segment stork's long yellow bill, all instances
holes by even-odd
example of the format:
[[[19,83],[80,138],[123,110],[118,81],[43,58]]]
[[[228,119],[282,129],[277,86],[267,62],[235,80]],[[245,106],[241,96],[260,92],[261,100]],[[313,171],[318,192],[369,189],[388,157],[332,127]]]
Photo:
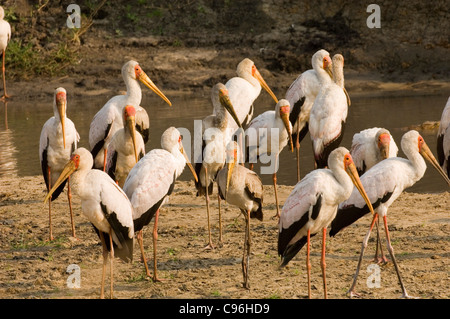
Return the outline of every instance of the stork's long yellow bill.
[[[346,172],[350,177],[353,183],[360,193],[367,205],[371,213],[374,214],[373,206],[372,205],[362,184],[359,177],[356,167],[354,163],[350,163],[346,168]]]
[[[126,124],[130,132],[132,140],[136,164],[139,161],[137,148],[136,141],[136,134],[135,121],[135,117],[133,116],[128,116],[127,119]]]
[[[242,124],[241,124],[233,106],[230,100],[228,93],[228,91],[224,90],[220,90],[219,93],[219,100],[221,104],[228,112],[232,117],[240,129],[241,127],[242,129]]]
[[[432,164],[432,165],[439,173],[444,179],[450,187],[450,180],[449,178],[443,170],[436,159],[426,143],[424,141],[420,149],[420,154],[428,161]]]
[[[190,161],[185,152],[183,147],[181,147],[180,150],[181,154],[182,153],[186,160],[186,164],[187,164],[196,182],[198,182],[198,177]]]
[[[65,140],[65,122],[66,114],[65,112],[66,108],[66,104],[65,95],[64,98],[61,98],[57,96],[56,101],[58,113],[59,113],[62,130],[63,144],[64,150],[66,145]]]
[[[289,114],[287,113],[283,113],[281,116],[281,118],[288,134],[289,146],[292,153],[294,149],[293,144],[291,126],[289,120]]]
[[[256,69],[253,76],[257,79],[263,88],[269,93],[276,103],[278,103],[278,99],[277,98],[273,92],[263,78],[258,70]]]
[[[44,204],[49,200],[56,189],[77,169],[75,162],[71,159],[65,166],[63,170],[55,183],[51,189],[48,193],[44,200]]]
[[[145,85],[159,96],[170,106],[172,106],[172,104],[170,101],[159,89],[152,81],[147,75],[146,73],[142,71],[139,76],[139,80]]]

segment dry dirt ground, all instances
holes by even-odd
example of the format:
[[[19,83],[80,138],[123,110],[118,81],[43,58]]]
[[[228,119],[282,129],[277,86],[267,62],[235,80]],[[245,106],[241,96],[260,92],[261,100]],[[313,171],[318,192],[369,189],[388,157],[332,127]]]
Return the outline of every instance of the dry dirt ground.
[[[307,280],[305,262],[305,251],[301,250],[285,269],[280,270],[277,252],[277,221],[272,218],[275,213],[273,186],[265,185],[264,221],[251,221],[252,244],[250,262],[250,290],[242,288],[241,260],[244,237],[244,219],[237,208],[223,204],[223,245],[213,250],[203,250],[208,241],[206,212],[204,198],[196,197],[193,182],[178,182],[169,202],[160,212],[157,256],[159,275],[164,281],[155,283],[146,278],[137,243],[135,243],[134,258],[132,264],[125,264],[116,258],[114,266],[114,298],[233,298],[279,298],[288,299],[307,298]],[[54,203],[53,223],[55,240],[48,243],[48,206],[43,204],[45,185],[40,176],[0,180],[0,298],[39,298],[48,299],[71,298],[99,298],[102,265],[101,246],[92,226],[82,214],[79,199],[74,196],[74,206],[77,240],[71,237],[67,197],[62,195]],[[449,299],[449,246],[450,234],[448,208],[450,204],[450,194],[445,192],[438,194],[423,194],[405,193],[393,204],[389,213],[389,228],[404,282],[410,295],[426,299]],[[349,288],[355,271],[363,237],[367,230],[370,217],[366,217],[327,241],[327,265],[328,297],[339,299],[347,298],[346,292]],[[375,237],[373,233],[366,252],[357,287],[363,298],[378,299],[399,298],[401,292],[392,262],[380,267],[380,288],[370,288],[371,279],[367,267],[372,263]],[[323,293],[320,260],[321,239],[319,235],[312,239],[312,298],[323,298]],[[70,275],[65,271],[71,263],[80,266],[81,285],[79,289],[69,288],[67,282]],[[144,229],[145,250],[151,267],[153,250],[151,237],[153,227],[153,222]],[[212,235],[215,244],[219,238],[217,203],[212,206]],[[293,187],[279,186],[279,194],[282,205]]]

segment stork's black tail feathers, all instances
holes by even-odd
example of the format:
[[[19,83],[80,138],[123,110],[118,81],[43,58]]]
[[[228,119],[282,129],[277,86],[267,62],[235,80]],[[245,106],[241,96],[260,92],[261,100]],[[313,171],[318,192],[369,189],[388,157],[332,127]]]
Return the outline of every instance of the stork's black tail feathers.
[[[307,242],[307,237],[305,236],[293,244],[288,246],[283,253],[281,257],[282,258],[282,262],[280,266],[280,268],[285,267],[289,262],[303,247]],[[310,238],[312,238],[316,234],[312,234],[311,233]]]

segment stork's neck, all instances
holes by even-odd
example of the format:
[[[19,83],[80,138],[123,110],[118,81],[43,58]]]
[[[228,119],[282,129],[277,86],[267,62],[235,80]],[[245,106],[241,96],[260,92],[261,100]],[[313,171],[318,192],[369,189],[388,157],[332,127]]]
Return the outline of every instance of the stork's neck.
[[[338,64],[339,63],[335,63],[334,65],[333,63],[333,73],[334,81],[339,87],[344,88],[344,79],[343,66]]]
[[[85,191],[84,182],[88,173],[91,169],[80,169],[76,171],[70,176],[70,186],[76,196],[82,196],[82,192]],[[86,190],[89,191],[91,190]]]
[[[414,183],[422,178],[427,168],[426,163],[424,159],[417,150],[413,149],[407,149],[403,150],[409,161],[413,169],[414,175],[414,179],[415,177]]]
[[[350,177],[346,171],[341,166],[339,167],[335,167],[331,166],[330,169],[332,170],[333,174],[338,182],[341,186],[341,188],[338,195],[342,196],[342,201],[346,200],[351,194],[353,190],[353,186],[354,186]]]
[[[182,153],[180,151],[178,145],[177,145],[175,146],[174,146],[171,152],[171,153],[174,157],[176,166],[176,178],[178,178],[181,174],[183,171],[186,164],[186,160]]]
[[[137,80],[130,77],[131,76],[127,76],[123,78],[127,89],[126,95],[129,104],[134,106],[136,107],[140,105],[142,99],[142,95],[141,88]]]
[[[214,125],[222,131],[228,126],[228,118],[226,109],[221,105],[220,101],[214,99],[213,101],[213,105],[215,112]]]
[[[261,90],[261,86],[258,80],[254,77],[248,72],[240,72],[239,71],[238,76],[247,81],[256,89],[254,90],[259,92]]]
[[[313,67],[316,73],[320,83],[323,85],[328,83],[332,82],[332,80],[329,74],[321,67],[314,65]]]

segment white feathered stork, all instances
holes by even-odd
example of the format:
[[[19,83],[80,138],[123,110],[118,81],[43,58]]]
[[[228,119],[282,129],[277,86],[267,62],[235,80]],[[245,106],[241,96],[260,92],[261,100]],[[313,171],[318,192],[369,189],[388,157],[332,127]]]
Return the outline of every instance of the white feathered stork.
[[[439,163],[443,169],[446,173],[449,178],[450,176],[450,96],[446,104],[441,117],[440,124],[437,137],[437,152]]]
[[[385,231],[387,240],[387,247],[394,264],[402,291],[402,297],[409,297],[402,281],[398,265],[396,261],[390,239],[387,222],[387,215],[388,209],[406,188],[410,187],[422,178],[426,170],[426,163],[424,158],[428,160],[438,171],[450,186],[450,181],[440,166],[422,137],[417,131],[411,130],[403,135],[401,142],[401,147],[407,159],[396,157],[389,158],[382,161],[377,164],[361,176],[361,183],[366,190],[370,201],[375,211],[369,230],[364,238],[358,264],[352,285],[349,291],[350,296],[357,295],[354,291],[365,248],[366,248],[371,231],[378,217],[383,218]],[[366,215],[369,211],[366,204],[359,197],[356,190],[354,190],[350,197],[339,205],[339,209],[330,227],[330,236],[335,236],[340,230]]]
[[[212,194],[214,182],[218,172],[224,165],[226,158],[226,146],[235,133],[234,124],[238,127],[242,128],[230,99],[225,85],[218,83],[212,88],[211,95],[211,99],[214,111],[212,115],[205,117],[202,122],[202,158],[197,160],[195,166],[195,171],[198,177],[198,181],[195,184],[197,191],[197,196],[205,195],[206,201],[208,224],[209,242],[205,249],[211,249],[215,248],[212,242],[210,219],[209,196]],[[220,196],[218,196],[219,212],[219,243],[222,243],[222,231],[220,201]],[[230,117],[233,124],[230,123]]]
[[[324,290],[324,297],[327,298],[326,272],[325,255],[326,229],[335,217],[339,203],[347,199],[352,193],[354,184],[359,192],[357,196],[361,197],[372,210],[372,207],[362,186],[355,166],[348,150],[342,146],[331,152],[328,158],[328,169],[317,169],[309,173],[296,185],[284,204],[279,221],[278,253],[282,258],[281,267],[284,267],[307,243],[307,256],[306,261],[308,281],[308,297],[311,298],[310,267],[310,238],[321,231],[323,236],[321,262]]]
[[[7,93],[6,91],[5,66],[5,54],[7,46],[11,38],[11,29],[10,24],[6,21],[4,19],[4,11],[3,7],[0,6],[0,53],[2,56],[2,68],[3,90],[3,94],[1,98],[3,100],[4,100],[10,97]]]
[[[279,155],[285,146],[289,143],[290,150],[293,151],[292,133],[292,126],[289,121],[290,107],[290,103],[286,99],[282,99],[275,105],[275,110],[267,111],[259,115],[250,122],[245,132],[246,138],[248,139],[246,144],[248,157],[246,161],[250,163],[250,169],[253,170],[253,163],[257,162],[259,156],[266,154],[271,156],[275,163],[270,163],[274,168],[273,177],[273,181],[276,205],[277,212],[276,217],[280,216],[276,182],[277,178],[276,173],[279,167],[278,163]]]
[[[136,132],[135,123],[136,112],[134,107],[128,104],[123,110],[123,114],[125,126],[115,133],[107,147],[107,155],[106,168],[105,170],[111,178],[117,182],[120,187],[123,187],[128,174],[133,167],[145,154],[145,143],[140,133]]]
[[[141,89],[138,80],[153,91],[171,106],[171,102],[167,98],[156,86],[150,79],[137,62],[131,60],[124,64],[121,71],[127,90],[126,95],[117,95],[110,99],[95,115],[90,125],[89,136],[89,143],[94,159],[94,167],[97,168],[105,169],[106,161],[105,153],[107,152],[107,146],[110,140],[116,131],[124,126],[122,113],[123,109],[126,105],[133,105],[136,109],[136,123],[138,131],[142,134],[145,144],[148,138],[148,129],[149,121],[147,112],[140,106],[142,95]],[[142,127],[145,122],[148,127]]]
[[[103,248],[103,268],[100,298],[104,299],[104,282],[108,255],[110,255],[110,274],[111,278],[110,297],[113,298],[113,262],[114,256],[117,256],[126,262],[131,262],[133,254],[133,241],[134,235],[133,220],[132,216],[133,212],[133,208],[128,198],[121,188],[103,171],[96,169],[92,169],[93,163],[93,159],[91,154],[86,148],[79,148],[72,155],[70,159],[65,166],[54,186],[45,199],[47,201],[54,190],[70,176],[72,177],[69,182],[75,194],[79,196],[81,200],[82,212],[93,225],[95,230],[100,238]]]
[[[253,103],[260,94],[262,87],[268,92],[277,104],[278,100],[259,72],[252,60],[245,58],[238,64],[236,72],[238,77],[234,77],[227,81],[225,85],[228,90],[230,100],[235,109],[240,124],[244,127],[251,121],[254,112]],[[231,120],[231,115],[229,115],[229,122],[231,126],[237,129],[238,125]]]
[[[397,156],[398,152],[398,148],[392,136],[389,131],[383,128],[374,127],[374,128],[365,129],[353,136],[350,152],[360,176],[376,164],[384,159]],[[379,219],[377,225],[377,242],[374,260],[379,263],[386,263],[387,259],[384,255],[379,235]],[[378,257],[378,248],[380,248],[381,258]]]
[[[313,143],[313,151],[317,168],[324,168],[327,164],[327,158],[331,151],[338,147],[343,137],[344,129],[348,111],[349,100],[344,90],[344,75],[343,73],[344,61],[343,55],[337,54],[332,58],[334,82],[326,75],[320,76],[322,87],[314,102],[310,113],[309,128],[311,139]]]
[[[73,122],[66,116],[67,102],[66,90],[61,87],[55,90],[53,101],[53,110],[54,116],[48,119],[45,123],[41,131],[39,147],[39,154],[42,171],[48,192],[50,190],[62,171],[66,163],[70,158],[73,151],[77,148],[77,144],[80,138]],[[63,190],[65,186],[65,181],[53,193],[49,201],[49,235],[50,241],[53,240],[51,212],[51,202],[57,198]],[[71,200],[71,196],[70,186],[68,183],[68,197],[71,220],[72,232],[72,236],[76,238]]]
[[[147,153],[131,170],[125,182],[123,189],[128,196],[134,209],[133,216],[134,229],[137,234],[142,256],[148,277],[152,277],[153,281],[160,281],[157,275],[157,271],[156,252],[157,230],[159,210],[164,203],[166,198],[172,193],[176,180],[183,171],[186,164],[187,163],[197,181],[197,176],[184,151],[182,144],[182,138],[179,131],[173,127],[169,127],[163,134],[161,138],[161,143],[162,149],[155,149]],[[154,271],[153,277],[150,273],[145,256],[143,245],[143,236],[142,231],[143,227],[149,224],[155,216],[153,233]]]
[[[350,151],[360,176],[380,161],[390,157],[396,157],[398,152],[398,148],[392,136],[388,130],[383,128],[374,127],[360,131],[359,133],[354,134]]]
[[[242,261],[243,281],[243,285],[246,289],[250,288],[248,271],[251,245],[250,218],[256,218],[262,221],[263,217],[262,205],[263,203],[263,185],[258,175],[254,172],[246,168],[242,165],[236,165],[239,161],[240,156],[239,153],[240,149],[236,141],[232,141],[227,145],[226,156],[226,165],[218,172],[216,181],[219,189],[219,195],[230,204],[236,206],[240,209],[244,216],[246,223],[244,246],[244,252]]]
[[[290,86],[285,95],[285,99],[288,100],[291,106],[289,119],[293,127],[292,132],[292,140],[295,140],[295,145],[297,157],[297,181],[301,180],[300,179],[299,152],[300,147],[300,143],[306,135],[308,131],[308,123],[311,109],[321,87],[320,77],[326,78],[327,74],[332,79],[332,61],[329,54],[326,50],[322,49],[313,54],[311,61],[313,69],[308,70],[299,75],[295,81]]]

